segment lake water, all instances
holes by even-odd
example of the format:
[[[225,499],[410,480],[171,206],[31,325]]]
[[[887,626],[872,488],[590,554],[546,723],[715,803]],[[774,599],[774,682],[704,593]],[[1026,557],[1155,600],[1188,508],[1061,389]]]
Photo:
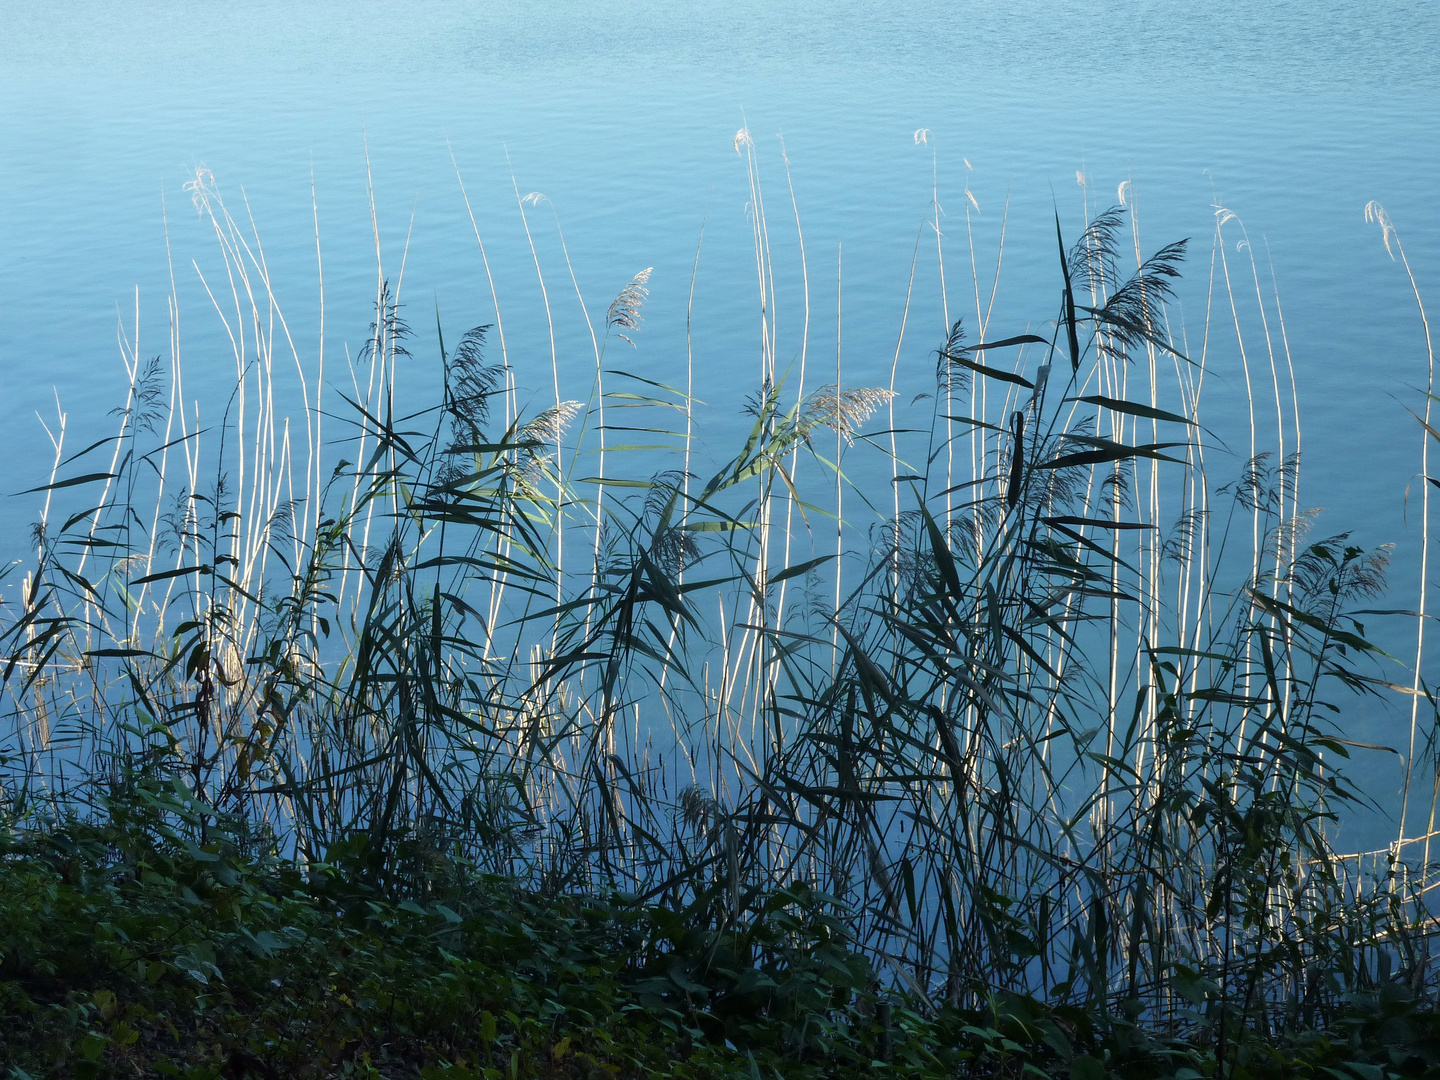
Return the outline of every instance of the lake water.
[[[402,300],[422,331],[437,309],[449,335],[494,316],[455,169],[463,174],[494,268],[521,379],[542,402],[550,379],[547,327],[515,196],[540,191],[560,217],[581,291],[597,313],[638,269],[655,266],[645,328],[625,366],[673,382],[684,354],[686,298],[700,230],[706,230],[694,301],[697,393],[714,412],[704,432],[724,454],[757,365],[757,321],[746,173],[733,141],[746,126],[761,156],[781,291],[780,363],[799,351],[798,251],[780,149],[783,136],[806,246],[817,325],[832,325],[836,262],[843,244],[847,382],[884,381],[896,347],[912,254],[935,187],[946,217],[952,294],[971,288],[965,233],[967,186],[980,264],[991,264],[1009,205],[996,328],[1018,333],[1054,315],[1053,210],[1072,230],[1128,180],[1147,247],[1194,236],[1190,275],[1179,296],[1190,333],[1202,324],[1216,204],[1236,212],[1281,298],[1307,442],[1303,499],[1365,544],[1397,541],[1396,598],[1414,578],[1416,528],[1403,509],[1419,463],[1420,431],[1407,414],[1426,378],[1425,343],[1409,284],[1362,208],[1378,200],[1397,225],[1422,294],[1440,310],[1440,16],[1432,2],[990,2],[480,3],[28,3],[0,0],[0,427],[6,434],[4,491],[42,483],[51,455],[37,416],[54,417],[57,391],[78,448],[124,395],[116,321],[133,333],[137,290],[142,356],[167,351],[167,225],[190,389],[203,396],[228,389],[235,369],[195,270],[218,271],[214,242],[182,187],[205,164],[238,214],[246,197],[302,355],[318,340],[312,181],[325,264],[327,349],[355,348],[369,323],[376,264],[367,191],[367,151],[383,259],[395,276],[409,235]],[[529,211],[558,315],[561,362],[587,383],[592,365],[547,206]],[[945,331],[933,261],[921,262],[902,360],[923,366]],[[1212,345],[1216,436],[1239,446],[1242,420],[1233,338]],[[36,505],[30,497],[9,501],[0,530],[7,551],[19,550]],[[1385,740],[1392,720],[1366,714],[1373,735]],[[829,328],[815,331],[813,349],[835,349]]]

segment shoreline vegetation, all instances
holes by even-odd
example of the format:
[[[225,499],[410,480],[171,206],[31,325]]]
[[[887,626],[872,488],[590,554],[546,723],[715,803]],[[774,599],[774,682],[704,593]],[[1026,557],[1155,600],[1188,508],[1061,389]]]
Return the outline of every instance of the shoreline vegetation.
[[[851,385],[843,365],[840,265],[829,313],[788,174],[783,211],[767,213],[756,145],[743,129],[734,142],[749,181],[760,332],[745,435],[727,461],[698,454],[693,369],[665,384],[622,367],[643,326],[650,270],[591,313],[570,264],[550,287],[531,240],[550,336],[553,401],[526,412],[500,306],[456,341],[416,330],[381,265],[365,347],[336,361],[313,348],[292,339],[256,233],[234,218],[206,170],[187,187],[223,259],[224,278],[202,279],[233,350],[236,387],[218,427],[202,428],[185,396],[175,295],[168,358],[122,342],[131,383],[113,436],[73,449],[61,421],[18,602],[0,610],[0,1064],[13,1076],[730,1077],[813,1076],[1412,1076],[1440,1074],[1431,905],[1440,726],[1426,671],[1430,484],[1423,483],[1420,594],[1411,611],[1376,610],[1391,552],[1357,548],[1302,502],[1298,397],[1278,305],[1232,212],[1216,209],[1203,328],[1183,328],[1170,306],[1191,242],[1143,247],[1130,193],[1072,223],[1055,213],[1054,305],[1023,328],[991,325],[999,265],[952,290],[938,198],[929,224],[947,328],[919,395],[894,362],[887,385]],[[1335,823],[1367,802],[1346,764],[1388,751],[1404,763],[1395,842],[1377,852],[1337,852]],[[1236,339],[1251,423],[1238,473],[1205,428],[1201,400],[1220,334]],[[564,396],[552,299],[571,286],[594,354],[588,398]],[[1409,717],[1407,746],[1356,743],[1345,718],[1357,695],[1393,701]],[[778,330],[774,243],[787,218],[799,255],[803,305]],[[1366,630],[1385,622],[1414,632],[1414,654],[1396,660]],[[1415,434],[1428,480],[1434,354]],[[836,355],[822,357],[811,330],[834,314]],[[550,220],[515,190],[527,238]],[[1396,228],[1372,203],[1387,251],[1405,265]],[[410,388],[422,368],[444,389],[424,402]],[[279,390],[294,367],[300,401]]]

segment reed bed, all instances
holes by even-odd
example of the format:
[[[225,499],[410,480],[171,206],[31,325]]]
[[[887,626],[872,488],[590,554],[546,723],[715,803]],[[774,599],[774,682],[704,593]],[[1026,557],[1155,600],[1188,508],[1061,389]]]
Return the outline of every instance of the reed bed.
[[[472,872],[505,875],[542,894],[607,892],[670,908],[722,934],[764,917],[769,897],[801,885],[819,891],[884,977],[926,1007],[982,1005],[1007,992],[1225,1041],[1237,1025],[1266,1030],[1319,1022],[1352,993],[1397,979],[1427,986],[1434,793],[1417,779],[1432,761],[1435,701],[1423,674],[1425,607],[1409,672],[1366,639],[1366,606],[1382,591],[1388,555],[1324,533],[1302,498],[1297,397],[1279,309],[1234,213],[1218,207],[1207,258],[1184,240],[1146,253],[1129,192],[1072,220],[1057,213],[1052,306],[1025,329],[992,325],[994,296],[969,234],[971,283],[950,290],[938,200],[929,224],[949,332],[936,336],[927,394],[903,399],[899,346],[888,386],[850,385],[839,346],[839,300],[834,364],[809,349],[824,313],[792,186],[778,216],[767,210],[758,147],[743,130],[735,141],[750,191],[760,331],[745,439],[730,460],[706,462],[697,449],[693,370],[663,385],[622,370],[615,350],[641,333],[650,271],[636,273],[600,315],[574,285],[594,352],[591,396],[569,401],[555,370],[553,403],[525,413],[499,307],[457,341],[412,330],[386,268],[379,267],[366,346],[342,363],[292,339],[257,236],[202,171],[189,189],[212,232],[226,273],[205,283],[234,352],[235,390],[223,425],[198,430],[183,389],[176,295],[167,357],[124,349],[130,387],[114,434],[74,451],[60,427],[20,602],[4,612],[3,800],[11,821],[105,813],[107,798],[160,783],[192,802],[194,839],[222,823],[256,848],[354,866],[383,886],[411,895]],[[1362,797],[1346,777],[1351,696],[1397,694],[1412,711],[1405,826],[1386,852],[1342,856],[1331,842],[1336,817]],[[1201,419],[1215,356],[1238,357],[1250,407],[1249,446],[1224,456]],[[797,364],[781,362],[771,227],[796,230],[804,281]],[[1206,277],[1204,325],[1184,330],[1168,306],[1185,259]],[[409,410],[399,372],[423,361],[443,371],[443,398]],[[527,234],[550,223],[515,191]],[[304,388],[298,402],[275,391],[292,366]]]

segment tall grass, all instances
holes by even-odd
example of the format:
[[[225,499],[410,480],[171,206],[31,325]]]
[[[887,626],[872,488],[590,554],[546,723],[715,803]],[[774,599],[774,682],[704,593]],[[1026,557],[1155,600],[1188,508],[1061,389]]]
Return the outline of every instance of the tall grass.
[[[1332,822],[1359,795],[1343,772],[1350,695],[1388,695],[1397,683],[1355,610],[1382,589],[1387,556],[1320,533],[1301,499],[1297,399],[1278,307],[1250,253],[1235,266],[1236,215],[1216,211],[1203,326],[1187,335],[1167,306],[1191,245],[1143,248],[1132,194],[1070,222],[1057,215],[1052,310],[1034,313],[1045,334],[991,328],[995,289],[968,234],[972,288],[949,288],[938,198],[929,221],[948,330],[935,336],[930,391],[906,405],[897,376],[915,278],[913,270],[888,386],[847,382],[841,344],[847,311],[837,256],[835,370],[811,355],[811,269],[793,186],[787,189],[803,279],[796,368],[780,367],[778,290],[757,147],[742,131],[758,287],[759,345],[748,432],[732,458],[701,467],[691,369],[671,386],[612,367],[611,349],[640,331],[649,271],[626,272],[600,326],[564,256],[595,350],[590,399],[565,400],[556,370],[553,405],[524,413],[500,314],[453,341],[414,332],[401,313],[402,276],[379,268],[368,338],[335,385],[335,362],[292,339],[253,224],[235,219],[208,173],[190,191],[214,233],[225,276],[204,282],[235,356],[235,389],[223,424],[200,430],[183,394],[178,298],[172,293],[168,364],[125,344],[130,389],[114,434],[72,454],[61,427],[21,602],[4,613],[4,798],[13,818],[90,812],[143,775],[176,784],[213,814],[306,861],[345,858],[391,888],[418,889],[461,866],[515,877],[541,892],[616,890],[723,928],[744,923],[776,889],[804,881],[828,894],[879,968],[922,1002],[976,1005],[1009,991],[1156,1025],[1202,1027],[1223,1043],[1235,1026],[1313,1022],[1348,994],[1395,976],[1425,980],[1429,928],[1412,846],[1347,860],[1332,849]],[[1247,460],[1218,478],[1200,406],[1209,373],[1233,336],[1250,404]],[[443,398],[407,413],[398,374],[426,362],[443,373]],[[1414,689],[1413,767],[1434,702],[1416,666]],[[298,403],[276,395],[277,365],[294,365],[304,390]]]

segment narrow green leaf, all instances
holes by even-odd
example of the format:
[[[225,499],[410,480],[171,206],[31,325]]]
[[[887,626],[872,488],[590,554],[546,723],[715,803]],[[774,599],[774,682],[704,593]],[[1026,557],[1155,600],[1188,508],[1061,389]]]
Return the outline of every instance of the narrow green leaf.
[[[1113,411],[1145,418],[1180,423],[1188,425],[1194,423],[1184,416],[1149,406],[1102,395],[1086,395],[1080,397],[1064,399],[1102,406]]]
[[[107,472],[103,473],[88,473],[28,489],[15,493],[16,496],[27,494],[60,489],[113,479],[119,476],[119,472]]]

